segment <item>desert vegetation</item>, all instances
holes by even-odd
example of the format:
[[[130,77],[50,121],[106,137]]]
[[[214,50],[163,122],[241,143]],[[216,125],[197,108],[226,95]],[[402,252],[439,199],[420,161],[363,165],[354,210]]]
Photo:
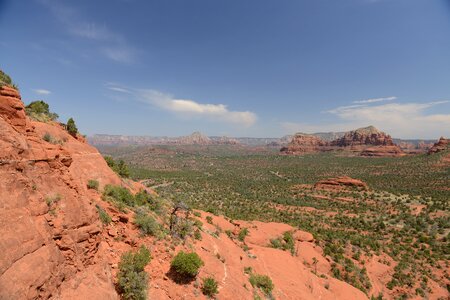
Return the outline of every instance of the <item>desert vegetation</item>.
[[[38,100],[30,103],[25,107],[26,113],[30,118],[36,121],[43,122],[47,123],[48,122],[57,120],[59,118],[58,114],[55,113],[50,111],[49,104],[42,100]]]
[[[144,154],[139,147],[108,148],[104,153],[126,161],[130,166],[130,176],[138,180],[147,179],[149,186],[154,186],[161,196],[170,199],[182,200],[191,207],[217,214],[222,214],[233,219],[273,221],[287,223],[314,234],[316,242],[333,261],[332,270],[333,276],[349,283],[367,293],[372,288],[364,264],[366,260],[374,255],[388,254],[398,264],[387,288],[400,295],[426,294],[429,289],[426,278],[436,280],[442,283],[448,274],[444,272],[437,277],[435,269],[448,269],[450,220],[448,203],[450,182],[449,169],[439,165],[439,161],[446,152],[431,156],[421,155],[392,158],[370,158],[339,156],[329,153],[323,153],[298,157],[280,156],[275,153],[248,151],[227,147],[179,147],[160,146],[165,150]],[[320,180],[344,175],[357,178],[368,184],[369,190],[348,189],[332,190],[315,189],[314,184]],[[271,240],[269,246],[295,253],[289,232]],[[240,240],[245,240],[245,232],[236,236]]]
[[[1,70],[0,71],[0,87],[4,86],[5,85],[13,88],[17,90],[18,90],[18,86],[12,80],[10,76]]]
[[[149,250],[143,245],[136,253],[128,252],[122,255],[119,265],[118,282],[118,289],[123,299],[132,300],[143,300],[147,299],[148,275],[144,270],[145,266],[150,262],[151,258]]]

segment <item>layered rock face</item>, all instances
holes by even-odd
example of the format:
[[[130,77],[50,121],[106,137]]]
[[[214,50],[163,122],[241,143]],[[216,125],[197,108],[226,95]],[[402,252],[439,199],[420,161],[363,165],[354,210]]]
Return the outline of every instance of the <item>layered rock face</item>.
[[[67,285],[79,274],[90,268],[94,268],[90,273],[99,291],[103,288],[108,291],[103,295],[103,299],[115,299],[116,295],[111,279],[107,277],[107,267],[97,256],[99,247],[101,227],[94,202],[99,196],[90,194],[86,186],[88,179],[96,179],[103,185],[109,183],[120,184],[120,180],[108,167],[100,154],[92,147],[74,138],[58,126],[30,121],[26,116],[23,104],[17,91],[5,86],[0,89],[0,254],[0,299],[26,299],[47,298],[57,295],[63,282]],[[42,139],[47,132],[59,140],[62,144],[51,144]],[[72,289],[77,290],[75,282]]]
[[[449,147],[449,140],[443,137],[441,137],[438,142],[437,142],[429,149],[428,154],[438,153],[447,150]]]
[[[324,141],[318,137],[312,135],[302,134],[296,134],[291,141],[287,146],[282,148],[280,152],[287,154],[298,154],[316,152],[321,151],[325,151],[329,147],[328,143]]]
[[[367,127],[359,129],[345,133],[342,137],[335,140],[330,143],[332,146],[345,147],[365,146],[369,145],[378,146],[393,146],[394,144],[391,137],[383,132],[381,132],[372,126]]]
[[[378,157],[393,157],[404,156],[405,154],[401,148],[399,146],[395,145],[391,145],[389,146],[384,146],[370,147],[363,150],[360,154],[361,156]]]
[[[400,156],[405,154],[403,152],[398,146],[394,144],[390,136],[378,130],[374,126],[370,126],[345,133],[340,137],[330,142],[325,141],[314,135],[296,134],[287,147],[282,147],[281,152],[287,154],[298,154],[316,152],[321,152],[335,150],[346,150],[359,153],[364,156]]]

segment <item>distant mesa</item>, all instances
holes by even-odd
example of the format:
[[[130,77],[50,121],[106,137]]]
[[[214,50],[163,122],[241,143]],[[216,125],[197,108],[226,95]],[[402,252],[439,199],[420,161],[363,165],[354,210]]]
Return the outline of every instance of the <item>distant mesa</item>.
[[[136,145],[140,146],[157,145],[238,145],[241,143],[236,139],[225,136],[213,136],[209,137],[199,132],[195,132],[190,135],[178,137],[154,136],[136,136],[116,135],[98,134],[88,137],[89,143],[96,146],[125,146]]]
[[[175,143],[177,144],[190,145],[208,145],[213,144],[212,140],[208,137],[204,135],[200,132],[195,132],[191,134],[192,135],[182,137],[178,139]]]
[[[281,149],[281,153],[288,154],[298,154],[339,150],[345,150],[359,153],[360,155],[367,156],[399,156],[404,155],[403,151],[396,145],[394,143],[390,135],[380,131],[373,126],[366,127],[343,133],[337,133],[338,138],[331,141],[328,141],[321,138],[314,134],[312,135],[300,133],[295,135],[287,146]],[[327,137],[333,136],[330,132]]]
[[[371,145],[376,146],[393,146],[394,144],[391,137],[383,132],[380,131],[373,126],[369,126],[364,128],[360,128],[346,133],[341,137],[337,139],[330,142],[330,146],[347,147],[354,147]]]
[[[443,137],[441,137],[438,142],[437,142],[429,149],[428,154],[432,154],[441,152],[446,150],[449,149],[449,140]]]
[[[325,151],[332,148],[329,147],[329,143],[316,136],[302,133],[297,133],[299,134],[294,135],[291,141],[287,146],[282,148],[280,152],[287,154],[298,154]]]

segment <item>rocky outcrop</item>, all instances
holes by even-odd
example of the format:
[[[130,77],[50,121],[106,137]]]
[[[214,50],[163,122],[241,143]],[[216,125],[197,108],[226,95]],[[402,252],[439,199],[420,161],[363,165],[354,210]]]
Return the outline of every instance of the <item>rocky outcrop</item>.
[[[304,134],[299,133],[294,136],[291,141],[287,146],[282,148],[280,151],[285,154],[299,154],[315,152],[324,151],[328,148],[329,144],[318,137],[312,135]]]
[[[210,138],[206,136],[199,132],[195,132],[191,134],[191,135],[179,138],[176,144],[193,145],[208,145],[212,144],[212,142]]]
[[[395,145],[391,145],[389,146],[382,146],[370,147],[363,150],[360,154],[361,156],[374,157],[395,157],[404,156],[405,154],[401,148],[399,146]]]
[[[280,150],[283,154],[298,154],[329,151],[335,150],[356,152],[364,156],[400,156],[404,155],[403,151],[393,143],[392,138],[388,135],[372,126],[362,128],[342,134],[339,134],[340,137],[330,142],[321,139],[321,138],[314,135],[302,134],[296,134],[288,145]]]
[[[364,182],[363,181],[346,176],[342,176],[340,177],[334,178],[318,181],[314,186],[315,189],[331,189],[350,188],[354,188],[362,190],[368,190],[368,185]]]
[[[18,92],[4,85],[0,90],[0,254],[0,299],[25,299],[48,298],[59,294],[61,284],[70,282],[85,271],[92,264],[107,266],[97,255],[101,228],[94,202],[100,196],[90,194],[86,187],[88,179],[96,179],[103,185],[109,183],[120,184],[120,180],[108,167],[100,154],[92,147],[74,138],[56,124],[47,124],[30,121],[26,116],[23,103]],[[54,144],[44,141],[43,136],[47,133],[61,142]],[[108,289],[114,291],[114,287],[110,283]],[[96,280],[94,275],[91,280]]]
[[[379,131],[379,130],[372,126],[368,126],[368,127],[356,129],[356,130],[345,133],[342,137],[335,140],[330,143],[333,146],[344,147],[348,147],[369,146],[367,145],[376,146],[393,146],[394,144],[391,137],[383,132]]]
[[[438,142],[437,142],[429,149],[428,154],[432,154],[441,152],[446,150],[449,149],[449,140],[443,137],[441,137]]]

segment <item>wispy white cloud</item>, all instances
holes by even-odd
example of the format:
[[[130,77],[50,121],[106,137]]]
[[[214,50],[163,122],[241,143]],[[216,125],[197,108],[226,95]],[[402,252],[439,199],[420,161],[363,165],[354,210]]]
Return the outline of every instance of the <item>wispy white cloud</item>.
[[[219,121],[249,127],[255,124],[257,120],[257,116],[255,113],[248,111],[235,111],[228,109],[227,105],[223,104],[219,104],[201,103],[194,100],[177,98],[172,95],[155,90],[149,89],[133,89],[111,83],[107,83],[106,88],[112,91],[134,95],[136,100],[175,114],[184,118],[200,118],[212,121]]]
[[[436,106],[443,105],[448,106],[449,101],[434,101],[423,103],[385,103],[373,104],[373,102],[367,102],[367,104],[344,106],[338,107],[325,112],[335,116],[335,122],[324,124],[318,124],[287,122],[281,123],[282,128],[290,133],[299,131],[311,133],[321,131],[345,131],[370,125],[373,125],[395,137],[408,138],[435,138],[441,135],[450,136],[450,114],[444,113],[437,114],[429,113],[428,110]]]
[[[36,94],[41,95],[47,95],[51,94],[51,91],[44,89],[35,89],[33,90]]]
[[[102,47],[101,52],[107,57],[112,60],[119,62],[126,63],[130,63],[134,61],[135,55],[135,51],[131,48],[124,46],[115,46],[113,47]]]
[[[393,96],[390,97],[374,98],[362,100],[353,101],[353,103],[360,104],[372,103],[388,101],[392,101],[397,99],[397,97]]]
[[[109,29],[105,24],[98,24],[94,22],[88,21],[82,17],[80,13],[75,9],[64,4],[60,1],[52,0],[37,0],[42,4],[48,8],[59,22],[63,25],[68,33],[73,36],[93,41],[98,43],[98,49],[100,54],[109,59],[123,63],[130,63],[136,60],[136,51],[126,40],[122,35]]]

